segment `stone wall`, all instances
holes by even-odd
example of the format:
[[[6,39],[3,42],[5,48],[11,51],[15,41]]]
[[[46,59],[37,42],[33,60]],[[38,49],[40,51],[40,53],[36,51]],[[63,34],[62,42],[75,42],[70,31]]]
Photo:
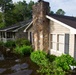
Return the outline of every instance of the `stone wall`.
[[[49,20],[46,18],[46,14],[48,14],[49,13],[49,3],[48,2],[44,2],[44,1],[39,2],[33,6],[33,21],[34,21],[33,23],[34,45],[35,46],[35,50],[39,49],[38,50],[42,50],[43,49],[45,51],[48,52],[48,48],[49,48]],[[35,20],[35,21],[34,20]]]

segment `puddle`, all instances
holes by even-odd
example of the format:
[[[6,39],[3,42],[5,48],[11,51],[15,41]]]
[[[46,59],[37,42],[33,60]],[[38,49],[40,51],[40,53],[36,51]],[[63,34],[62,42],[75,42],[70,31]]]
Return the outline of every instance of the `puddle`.
[[[0,74],[4,72],[6,69],[0,68]]]
[[[28,64],[24,63],[22,64],[17,64],[11,68],[11,70],[18,71],[28,68]]]
[[[18,75],[16,74],[21,75],[39,75],[36,71],[38,68],[38,66],[31,61],[29,55],[28,57],[16,58],[9,57],[8,59],[8,57],[1,61],[0,62],[0,75]]]
[[[32,72],[32,70],[22,70],[24,71],[15,72],[17,73],[7,74],[10,75],[30,75]]]

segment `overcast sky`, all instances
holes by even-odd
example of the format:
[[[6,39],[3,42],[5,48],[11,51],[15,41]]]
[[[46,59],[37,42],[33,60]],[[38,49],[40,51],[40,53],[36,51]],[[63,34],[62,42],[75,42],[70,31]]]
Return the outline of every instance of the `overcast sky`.
[[[76,0],[43,0],[49,2],[50,4],[51,10],[55,12],[59,9],[63,9],[66,13],[66,15],[72,16],[76,16]],[[22,1],[24,0],[12,0],[14,1],[12,2]],[[33,0],[31,1],[37,2],[39,0]],[[27,3],[31,0],[25,0]]]

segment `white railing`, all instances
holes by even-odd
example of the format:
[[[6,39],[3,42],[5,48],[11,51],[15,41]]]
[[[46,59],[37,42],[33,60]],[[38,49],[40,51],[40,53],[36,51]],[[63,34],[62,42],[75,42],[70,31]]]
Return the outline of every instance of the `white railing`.
[[[10,40],[15,40],[15,38],[0,38],[0,41],[6,42]]]

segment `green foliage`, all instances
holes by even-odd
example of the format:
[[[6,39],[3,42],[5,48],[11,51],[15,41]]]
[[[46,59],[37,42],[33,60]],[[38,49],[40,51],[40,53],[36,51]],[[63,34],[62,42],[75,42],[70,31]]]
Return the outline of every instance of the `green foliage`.
[[[39,73],[41,73],[41,75],[65,75],[65,71],[62,71],[64,70],[60,67],[58,67],[55,65],[56,64],[52,62],[51,64],[48,60],[47,65],[43,66],[40,66],[39,70],[36,71]]]
[[[11,48],[15,47],[15,41],[9,40],[11,41],[8,41],[5,43],[4,44],[5,47]]]
[[[32,61],[35,62],[38,66],[39,64],[40,69],[39,67],[39,70],[36,71],[40,73],[43,75],[65,75],[67,70],[68,72],[70,69],[69,65],[76,65],[76,60],[75,62],[74,58],[69,55],[65,54],[67,55],[63,54],[62,55],[57,57],[54,55],[47,55],[45,52],[41,51],[37,50],[39,51],[36,51],[30,54],[32,55],[30,56]]]
[[[15,53],[18,54],[22,55],[26,55],[30,54],[33,50],[34,49],[30,46],[22,45],[24,46],[19,47],[21,46],[16,46],[16,48],[14,50]]]
[[[0,28],[1,28],[11,25],[15,24],[22,21],[30,19],[32,16],[32,5],[34,5],[34,3],[35,2],[31,1],[28,3],[27,4],[25,0],[21,1],[18,2],[13,4],[12,0],[0,0],[0,5],[2,13],[1,11],[0,16]]]
[[[38,65],[41,65],[39,66],[47,64],[46,60],[47,61],[48,61],[46,57],[46,53],[42,51],[38,50],[34,52],[32,52],[30,57],[32,61]]]
[[[4,44],[1,40],[0,42],[0,46],[4,46]]]
[[[29,41],[23,38],[19,38],[21,39],[16,40],[16,45],[20,46],[27,45],[25,46],[30,46],[31,45]]]
[[[64,15],[65,14],[64,10],[60,9],[58,9],[56,13],[56,14],[60,15]]]
[[[5,23],[1,22],[0,23],[0,28],[4,28],[5,27]]]
[[[57,66],[55,63],[52,63],[52,75],[65,75],[66,73],[62,68]]]
[[[5,27],[5,23],[3,21],[3,16],[2,18],[3,15],[1,11],[0,13],[0,28],[1,28]]]
[[[40,69],[36,71],[42,74],[46,74],[49,75],[49,74],[51,71],[50,66],[49,68],[50,64],[47,58],[47,54],[45,52],[38,50],[39,51],[32,52],[30,57],[33,62],[40,66]]]
[[[14,53],[22,55],[23,54],[22,51],[22,49],[21,51],[19,46],[16,46],[15,50],[14,48]]]
[[[47,57],[51,63],[52,62],[57,58],[55,57],[57,56],[53,55],[48,54]]]
[[[76,65],[76,60],[75,62],[74,58],[69,55],[65,54],[67,55],[62,54],[62,55],[56,58],[55,61],[54,61],[57,66],[62,68],[62,69],[66,71],[70,69],[69,65]]]
[[[7,25],[12,25],[12,21],[13,19],[11,20],[12,17],[11,15],[13,15],[11,13],[14,7],[14,5],[13,5],[12,0],[0,0],[0,7],[1,7],[1,10],[2,12],[1,13],[3,14],[1,15],[2,22],[1,22],[1,28],[4,27],[4,24],[6,27]],[[10,14],[10,16],[8,16]],[[10,21],[10,23],[8,21]],[[3,26],[2,26],[3,25]]]
[[[56,56],[52,55],[48,55],[44,52],[39,50],[37,51],[36,51],[32,53],[31,54],[30,58],[32,58],[30,59],[40,67],[39,70],[36,71],[42,74],[40,75],[65,75],[65,73],[62,68],[57,66],[53,61],[55,60]],[[52,59],[52,62],[50,62],[49,59],[50,59]],[[48,56],[50,58],[48,59]]]
[[[22,51],[24,55],[26,55],[30,54],[33,50],[34,49],[30,46],[25,46],[25,44],[22,48]]]
[[[27,40],[23,38],[19,38],[21,39],[17,39],[15,42],[16,47],[14,49],[14,53],[22,55],[26,55],[30,54],[33,50],[33,48],[31,46],[30,42]]]

